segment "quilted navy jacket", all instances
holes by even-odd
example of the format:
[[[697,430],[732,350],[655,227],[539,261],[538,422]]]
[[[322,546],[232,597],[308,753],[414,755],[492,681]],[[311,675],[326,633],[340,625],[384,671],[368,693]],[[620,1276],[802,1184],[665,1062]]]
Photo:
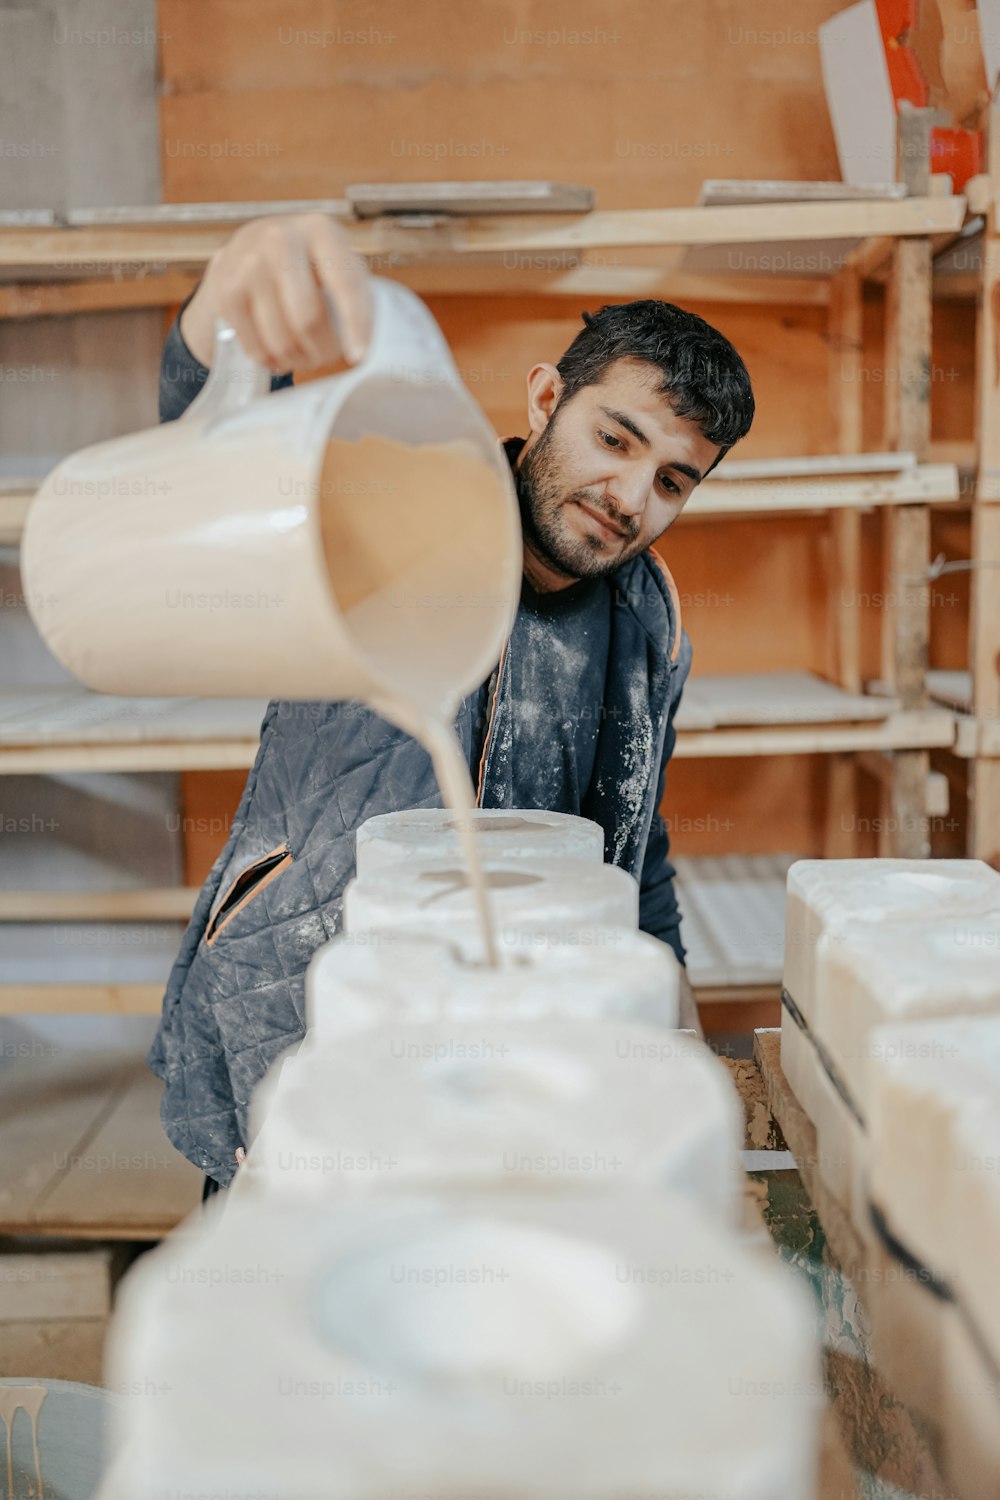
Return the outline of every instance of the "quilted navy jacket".
[[[358,703],[272,701],[263,718],[259,748],[225,844],[200,893],[165,990],[161,1022],[147,1061],[165,1083],[160,1116],[169,1139],[193,1164],[226,1186],[236,1172],[235,1150],[246,1142],[250,1093],[276,1058],[305,1034],[304,975],[314,951],[340,930],[343,889],[355,870],[355,829],[375,813],[442,805],[428,755],[413,739]],[[676,740],[673,721],[692,658],[672,580],[655,554],[644,552],[615,572],[605,709],[590,787],[578,805],[550,808],[592,818],[605,829],[605,857],[640,880],[640,925],[684,957],[666,826],[659,813],[665,770]],[[520,611],[502,656],[477,798],[482,807],[512,807],[510,759],[501,750],[511,726],[510,662],[525,638]],[[164,347],[160,393],[160,420],[174,420],[193,399],[208,373],[186,348],[175,320]],[[475,696],[464,700],[455,723],[468,762],[471,755]],[[283,375],[272,380],[272,389],[292,381]]]

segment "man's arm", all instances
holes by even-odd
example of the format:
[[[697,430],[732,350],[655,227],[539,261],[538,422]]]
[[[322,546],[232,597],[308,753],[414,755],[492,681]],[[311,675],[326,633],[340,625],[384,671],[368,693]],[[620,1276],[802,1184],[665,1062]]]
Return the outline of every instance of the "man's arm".
[[[640,928],[670,945],[682,966],[679,1025],[702,1032],[695,1001],[685,966],[686,953],[680,933],[682,915],[677,901],[674,881],[676,872],[670,860],[670,842],[666,824],[659,810],[664,791],[666,768],[674,749],[677,737],[674,722],[691,664],[691,647],[687,635],[683,634],[656,788],[655,810],[644,858],[640,886]]]

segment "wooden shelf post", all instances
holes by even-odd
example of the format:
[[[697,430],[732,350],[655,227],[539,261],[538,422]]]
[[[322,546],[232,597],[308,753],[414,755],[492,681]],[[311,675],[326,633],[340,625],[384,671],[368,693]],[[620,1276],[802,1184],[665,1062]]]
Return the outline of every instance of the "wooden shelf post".
[[[885,447],[912,451],[920,462],[927,457],[930,435],[932,252],[930,236],[896,240],[893,249],[886,297],[885,396]],[[929,604],[930,516],[927,506],[897,506],[882,516],[884,594],[882,676],[890,692],[899,698],[906,710],[925,706],[930,620]],[[891,781],[882,794],[879,854],[923,858],[931,853],[925,800],[930,758],[925,750],[896,752]],[[930,134],[935,112],[902,106],[898,120],[899,173],[913,196],[930,191]]]

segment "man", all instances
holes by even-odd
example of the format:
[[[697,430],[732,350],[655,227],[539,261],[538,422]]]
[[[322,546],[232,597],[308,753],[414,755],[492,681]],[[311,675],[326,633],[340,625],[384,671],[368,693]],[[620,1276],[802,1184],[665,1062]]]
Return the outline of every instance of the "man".
[[[528,437],[504,443],[517,488],[525,543],[521,605],[505,652],[489,680],[463,703],[455,724],[483,807],[541,807],[591,817],[605,828],[605,858],[632,872],[640,883],[640,925],[684,957],[666,826],[658,811],[675,735],[673,721],[692,659],[673,582],[650,547],[678,515],[698,483],[751,425],[754,407],[748,372],[727,339],[698,317],[664,302],[641,301],[590,314],[558,365],[536,363],[527,376]],[[304,1034],[304,971],[314,951],[339,930],[343,888],[354,871],[354,831],[368,816],[407,807],[442,805],[428,757],[416,742],[359,704],[273,702],[267,708],[257,754],[227,842],[200,894],[167,987],[150,1065],[165,1080],[162,1121],[173,1144],[207,1174],[206,1192],[229,1184],[245,1148],[249,1094],[275,1058]],[[319,214],[262,219],[243,226],[215,255],[167,337],[161,373],[161,421],[179,417],[208,375],[217,315],[229,321],[246,351],[273,372],[272,389],[292,382],[288,371],[362,357],[370,334],[371,302],[367,273],[335,222]],[[681,1024],[698,1026],[696,1009],[685,977]]]

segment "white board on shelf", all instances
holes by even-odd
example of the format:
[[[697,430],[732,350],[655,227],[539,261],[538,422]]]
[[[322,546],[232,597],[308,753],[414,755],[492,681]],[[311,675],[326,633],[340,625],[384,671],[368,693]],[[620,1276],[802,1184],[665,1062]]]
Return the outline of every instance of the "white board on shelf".
[[[896,112],[874,0],[862,0],[823,23],[819,29],[822,72],[843,181],[858,185],[892,182],[896,177]]]

